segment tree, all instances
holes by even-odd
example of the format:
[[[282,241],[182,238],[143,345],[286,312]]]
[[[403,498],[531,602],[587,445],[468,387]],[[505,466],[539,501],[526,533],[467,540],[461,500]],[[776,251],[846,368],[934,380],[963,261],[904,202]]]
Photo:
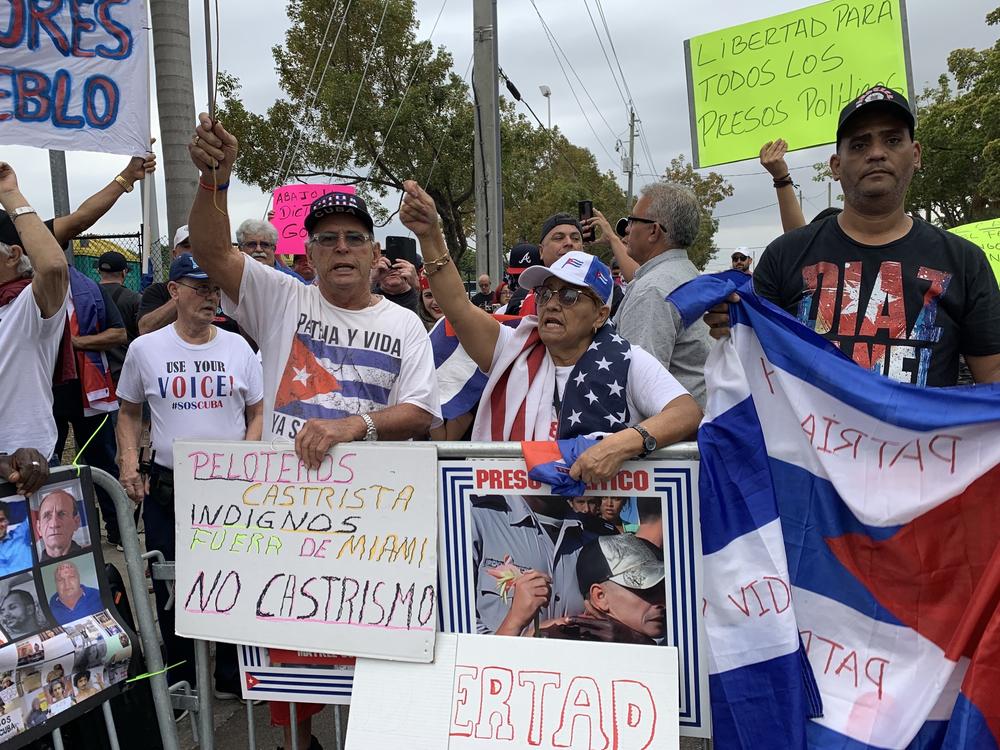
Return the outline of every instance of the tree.
[[[241,141],[241,156],[235,171],[241,179],[270,191],[293,175],[335,174],[339,181],[355,182],[379,221],[386,221],[391,213],[379,202],[392,190],[400,190],[404,179],[416,178],[436,201],[449,251],[458,262],[463,260],[474,232],[474,111],[468,84],[452,70],[452,58],[442,47],[435,50],[428,41],[416,41],[414,0],[350,0],[348,11],[330,0],[289,0],[288,11],[292,24],[282,45],[272,49],[284,98],[274,102],[263,115],[247,111],[239,97],[239,80],[223,77],[220,117]],[[559,134],[552,138],[515,111],[513,103],[501,100],[501,163],[505,208],[507,246],[525,238],[534,241],[543,217],[559,210],[576,210],[576,200],[587,198],[610,205],[625,202],[611,175],[600,175],[592,154],[571,144]],[[291,141],[288,163],[279,171],[281,156]],[[335,31],[340,35],[331,54]]]
[[[688,255],[693,264],[701,271],[718,250],[713,241],[719,225],[718,219],[713,218],[712,213],[716,205],[734,193],[733,188],[720,173],[710,172],[704,175],[698,173],[682,154],[673,159],[663,175],[664,180],[684,185],[692,189],[697,197],[702,210],[701,226],[696,240],[688,250]]]
[[[936,87],[927,89],[917,97],[918,113],[917,139],[922,145],[922,167],[915,175],[907,194],[906,207],[909,212],[922,213],[931,221],[947,228],[1000,216],[1000,39],[992,47],[984,50],[966,48],[953,50],[948,58],[949,73],[940,76]],[[814,165],[820,181],[831,177],[828,163]],[[1000,7],[987,16],[987,25],[1000,25]]]

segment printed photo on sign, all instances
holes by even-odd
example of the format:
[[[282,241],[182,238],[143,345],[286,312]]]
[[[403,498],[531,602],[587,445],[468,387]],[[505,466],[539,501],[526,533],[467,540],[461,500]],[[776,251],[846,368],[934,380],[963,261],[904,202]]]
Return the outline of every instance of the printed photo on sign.
[[[106,687],[105,676],[105,672],[103,668],[96,668],[92,670],[86,669],[73,673],[73,684],[74,696],[77,702],[78,702],[97,695]]]
[[[0,580],[0,625],[10,642],[32,635],[50,627],[43,609],[39,604],[33,572],[29,571]]]
[[[49,564],[41,568],[43,587],[50,611],[55,621],[62,626],[87,616],[96,614],[104,609],[93,559],[91,555],[82,555]]]
[[[72,671],[80,671],[102,665],[105,661],[108,653],[108,647],[102,630],[93,618],[87,618],[66,627],[66,631],[75,646],[75,658]]]
[[[661,499],[656,497],[484,495],[471,497],[473,576],[476,595],[476,623],[478,632],[515,636],[533,636],[537,628],[547,638],[654,644],[662,643],[666,632],[666,595],[662,545]]]
[[[82,489],[79,480],[48,485],[31,497],[31,512],[35,533],[36,545],[39,561],[43,563],[82,552],[90,548],[91,543],[87,518],[82,498]]]
[[[529,478],[523,459],[439,460],[440,516],[440,624],[441,631],[529,638],[539,633],[546,638],[678,648],[680,673],[680,723],[683,736],[710,736],[707,666],[701,653],[701,604],[700,537],[698,533],[697,461],[627,461],[614,479],[589,487],[581,497],[553,496],[549,487]]]
[[[13,495],[0,501],[0,577],[31,568],[34,562],[31,552],[32,536],[28,502],[17,495]]]

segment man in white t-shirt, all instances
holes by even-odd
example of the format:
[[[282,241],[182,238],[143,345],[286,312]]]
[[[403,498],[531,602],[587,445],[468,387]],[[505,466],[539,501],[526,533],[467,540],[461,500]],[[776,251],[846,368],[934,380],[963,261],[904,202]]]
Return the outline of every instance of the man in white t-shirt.
[[[425,436],[431,426],[441,423],[439,397],[430,343],[418,315],[370,292],[370,269],[380,254],[373,237],[373,222],[362,198],[335,192],[314,200],[303,223],[308,234],[306,252],[316,272],[315,285],[307,285],[254,261],[231,246],[226,191],[238,149],[237,139],[203,113],[189,150],[202,175],[188,225],[196,259],[225,293],[224,308],[260,346],[264,373],[264,439],[294,440],[296,454],[311,468],[318,467],[323,456],[337,443],[359,440],[403,440]],[[300,748],[313,747],[308,718],[320,708],[303,704],[298,707]],[[291,743],[286,703],[283,710],[272,708],[272,722],[286,727],[285,748]]]
[[[121,405],[117,429],[121,483],[135,503],[143,502],[147,550],[160,549],[168,560],[175,560],[172,443],[178,439],[260,440],[263,411],[263,390],[261,364],[243,337],[212,325],[221,293],[189,253],[179,255],[171,264],[168,288],[177,313],[176,321],[136,339],[129,347],[117,387]],[[170,681],[195,680],[192,642],[174,635],[174,609],[164,609],[169,594],[163,582],[154,580],[153,584],[167,664],[186,663],[170,671]],[[217,696],[238,696],[238,665],[234,645],[219,644],[216,655],[215,686]],[[152,455],[148,490],[138,467],[143,401],[150,406]]]
[[[55,239],[19,190],[15,172],[10,165],[0,162],[0,205],[10,216],[21,238],[21,245],[0,243],[0,383],[4,384],[0,392],[0,453],[13,453],[20,448],[35,448],[47,459],[52,457],[57,434],[53,413],[52,376],[66,318],[68,271],[65,257]]]

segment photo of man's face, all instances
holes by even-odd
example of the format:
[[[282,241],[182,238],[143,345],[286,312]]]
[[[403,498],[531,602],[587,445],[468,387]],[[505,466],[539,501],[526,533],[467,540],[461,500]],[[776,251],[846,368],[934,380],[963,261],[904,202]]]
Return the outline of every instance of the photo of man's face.
[[[10,638],[16,639],[34,632],[38,629],[37,603],[28,592],[18,589],[9,591],[0,604],[0,623]]]
[[[631,589],[610,581],[599,584],[595,584],[594,588],[600,588],[603,595],[603,605],[601,609],[611,618],[621,623],[630,629],[654,639],[662,638],[666,631],[665,589],[662,583],[645,590]],[[592,591],[591,597],[596,594]]]
[[[66,491],[58,490],[47,494],[42,500],[37,512],[36,531],[38,539],[42,542],[45,554],[52,558],[64,556],[72,551],[74,534],[80,527],[81,521],[74,497]]]

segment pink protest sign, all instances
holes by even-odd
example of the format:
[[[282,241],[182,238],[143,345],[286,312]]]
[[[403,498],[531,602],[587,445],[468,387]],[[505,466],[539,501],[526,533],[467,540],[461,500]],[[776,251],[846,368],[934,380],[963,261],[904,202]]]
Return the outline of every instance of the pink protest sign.
[[[272,221],[278,233],[277,253],[282,254],[304,254],[306,233],[303,222],[308,213],[309,206],[315,199],[332,192],[355,194],[356,190],[353,186],[347,185],[317,184],[297,184],[280,187],[274,191],[273,198],[274,215]]]

